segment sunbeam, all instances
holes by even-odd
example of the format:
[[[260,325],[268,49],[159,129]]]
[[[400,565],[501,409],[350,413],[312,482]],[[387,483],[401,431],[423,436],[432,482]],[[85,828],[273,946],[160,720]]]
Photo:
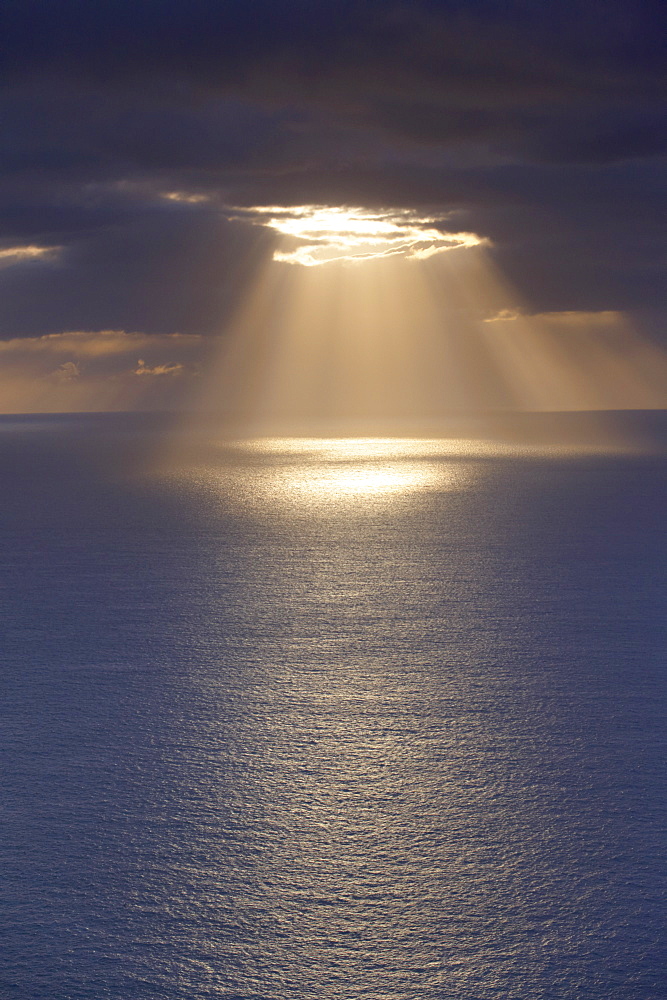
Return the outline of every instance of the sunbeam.
[[[253,209],[255,222],[283,234],[272,259],[267,261],[223,336],[199,404],[200,411],[217,419],[232,434],[366,434],[441,433],[443,419],[452,412],[577,411],[656,408],[667,404],[667,363],[664,353],[640,334],[619,312],[568,312],[533,314],[496,268],[483,238],[434,231],[432,220],[405,213],[310,207],[291,210]],[[302,252],[318,259],[301,259]]]

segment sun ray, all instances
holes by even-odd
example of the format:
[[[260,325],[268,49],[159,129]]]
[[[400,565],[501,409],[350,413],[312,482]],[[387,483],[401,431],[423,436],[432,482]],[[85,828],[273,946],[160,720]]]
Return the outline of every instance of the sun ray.
[[[199,410],[217,415],[222,425],[232,434],[366,434],[439,433],[444,418],[453,412],[596,410],[666,406],[667,361],[663,352],[645,339],[620,313],[533,313],[499,272],[481,238],[457,244],[453,233],[445,254],[437,243],[449,238],[441,230],[431,232],[432,220],[405,211],[380,212],[307,206],[293,209],[251,209],[245,215],[257,224],[271,226],[293,244],[264,263],[249,294],[221,337],[219,355],[212,362]],[[327,245],[346,252],[301,268],[283,255]],[[422,247],[433,236],[435,253],[384,252],[379,244],[401,246],[420,229]],[[375,252],[366,252],[370,238],[376,240]]]

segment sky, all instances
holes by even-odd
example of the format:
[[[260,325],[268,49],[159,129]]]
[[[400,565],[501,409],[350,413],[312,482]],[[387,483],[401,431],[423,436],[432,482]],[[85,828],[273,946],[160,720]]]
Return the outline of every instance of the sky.
[[[616,330],[622,319],[641,339],[644,360],[667,345],[664,263],[665,63],[664,4],[626,0],[576,2],[393,0],[170,0],[5,0],[0,11],[0,411],[177,407],[190,397],[241,304],[274,254],[284,269],[312,260],[322,237],[293,227],[304,206],[357,208],[373,218],[426,232],[406,235],[412,256],[430,246],[446,251],[472,237],[509,291],[495,318],[545,317],[550,329]]]

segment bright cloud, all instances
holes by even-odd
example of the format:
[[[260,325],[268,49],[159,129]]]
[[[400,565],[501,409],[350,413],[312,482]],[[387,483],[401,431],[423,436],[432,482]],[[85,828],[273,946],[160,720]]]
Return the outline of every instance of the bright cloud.
[[[274,261],[313,267],[333,261],[357,262],[397,255],[412,259],[421,259],[456,248],[488,245],[489,241],[473,233],[444,231],[438,228],[438,221],[406,209],[375,211],[354,207],[328,207],[311,205],[290,208],[258,207],[236,210],[232,217],[270,228],[282,237],[281,244],[274,253]]]
[[[207,202],[211,200],[208,195],[199,193],[193,193],[184,191],[161,192],[161,197],[166,200],[179,203],[190,204],[199,204]]]
[[[9,267],[25,261],[42,258],[47,258],[56,256],[62,248],[59,246],[41,246],[33,244],[17,245],[9,247],[0,248],[0,268]]]

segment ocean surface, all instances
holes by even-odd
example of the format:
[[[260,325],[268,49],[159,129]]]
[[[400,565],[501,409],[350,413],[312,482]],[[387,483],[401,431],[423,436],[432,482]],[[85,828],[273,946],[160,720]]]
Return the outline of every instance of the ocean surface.
[[[98,415],[0,419],[0,522],[2,610],[0,864],[0,996],[5,1000],[538,1000],[659,1000],[667,996],[664,974],[667,484],[665,448],[521,447],[510,440],[292,439],[214,442],[170,452],[159,420]]]

